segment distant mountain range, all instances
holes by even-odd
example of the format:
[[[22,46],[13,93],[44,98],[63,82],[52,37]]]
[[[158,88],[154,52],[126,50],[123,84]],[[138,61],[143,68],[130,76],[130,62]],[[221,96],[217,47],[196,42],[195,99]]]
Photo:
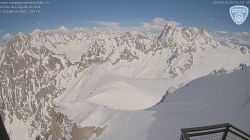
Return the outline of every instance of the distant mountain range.
[[[154,118],[149,108],[164,107],[159,103],[165,94],[175,94],[175,90],[187,85],[193,80],[220,71],[231,72],[242,68],[240,64],[248,66],[250,62],[250,50],[246,47],[237,47],[233,42],[218,40],[201,28],[193,28],[177,27],[166,24],[162,32],[157,34],[134,31],[113,31],[109,30],[97,31],[80,29],[70,30],[64,27],[53,30],[35,30],[31,33],[19,33],[6,39],[0,50],[0,110],[4,112],[6,127],[12,139],[33,139],[39,135],[45,139],[94,139],[98,138],[103,139],[146,139],[138,125],[143,125],[145,129],[150,127],[150,124],[136,124],[131,128],[131,124],[127,125],[140,117],[150,120]],[[126,135],[123,129],[126,129]]]

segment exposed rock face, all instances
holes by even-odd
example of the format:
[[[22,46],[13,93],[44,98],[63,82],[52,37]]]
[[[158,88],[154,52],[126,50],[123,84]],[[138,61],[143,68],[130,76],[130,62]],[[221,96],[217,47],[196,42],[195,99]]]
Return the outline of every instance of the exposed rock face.
[[[199,51],[205,51],[207,47],[208,48],[214,48],[221,47],[223,46],[208,33],[202,29],[194,28],[177,28],[166,25],[160,36],[158,38],[158,42],[164,46],[168,46],[171,50],[171,54],[167,62],[169,64],[167,68],[166,67],[165,77],[170,77],[172,78],[178,75],[178,73],[182,73],[187,70],[192,66],[194,57],[198,50]],[[175,64],[180,62],[178,61],[182,61],[183,62],[177,65]]]
[[[104,131],[106,127],[103,128],[91,126],[87,127],[80,127],[75,124],[73,127],[71,132],[72,140],[86,140],[90,139],[93,135],[96,135],[96,137],[99,137],[103,131]]]
[[[44,131],[40,133],[48,133],[45,131],[49,130],[52,115],[48,114],[50,106],[52,108],[52,100],[60,94],[64,90],[63,87],[57,86],[57,74],[66,66],[61,62],[67,60],[62,55],[54,53],[44,47],[33,47],[30,42],[31,36],[27,34],[18,34],[16,37],[8,41],[5,47],[4,54],[4,58],[2,63],[0,67],[0,77],[1,81],[0,88],[0,103],[0,109],[8,112],[10,120],[16,115],[16,118],[28,123],[28,121],[33,129],[30,129],[30,134],[39,127]]]
[[[65,116],[54,111],[53,100],[64,92],[68,84],[86,68],[93,64],[97,64],[110,63],[114,66],[122,60],[128,62],[143,59],[141,55],[154,58],[157,53],[167,53],[168,57],[166,61],[166,68],[159,75],[160,78],[173,78],[181,72],[188,70],[192,66],[195,53],[199,50],[204,50],[208,47],[220,47],[220,44],[211,36],[206,32],[200,29],[192,28],[174,28],[167,25],[159,37],[153,35],[135,32],[87,32],[83,31],[75,32],[53,32],[39,31],[28,34],[19,33],[14,37],[9,39],[6,43],[3,49],[0,50],[0,110],[7,112],[10,121],[14,116],[18,119],[26,123],[29,127],[29,131],[30,137],[36,130],[40,130],[42,138],[52,137],[52,139],[88,139],[93,135],[99,136],[105,128],[94,127],[86,127],[80,128]]]

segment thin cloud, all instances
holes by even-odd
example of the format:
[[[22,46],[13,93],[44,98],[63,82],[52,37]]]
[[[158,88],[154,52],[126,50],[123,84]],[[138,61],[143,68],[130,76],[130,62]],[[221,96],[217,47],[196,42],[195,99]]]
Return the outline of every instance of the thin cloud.
[[[178,22],[173,20],[169,20],[164,18],[158,17],[156,17],[151,20],[143,23],[139,26],[126,27],[120,26],[122,25],[118,22],[112,22],[94,21],[90,22],[93,23],[97,26],[92,27],[96,30],[104,29],[126,30],[140,31],[147,32],[158,32],[162,31],[165,25],[168,24],[170,26],[178,26],[182,25]]]
[[[247,32],[236,32],[235,34],[239,36],[246,36],[250,34]]]
[[[101,27],[110,28],[121,28],[120,23],[116,22],[111,22],[97,21],[93,21],[91,22]]]
[[[132,26],[128,27],[120,26],[122,25],[118,22],[114,22],[98,21],[90,21],[88,22],[93,24],[92,28],[74,28],[73,30],[69,29],[64,26],[61,27],[57,29],[48,29],[44,31],[47,32],[63,32],[80,31],[86,30],[101,31],[107,31],[105,30],[114,31],[135,31],[142,32],[147,33],[145,32],[152,33],[160,33],[164,28],[167,23],[168,26],[172,26],[174,27],[179,26],[182,24],[176,21],[158,17],[153,18],[153,19],[140,24],[139,26]],[[36,29],[32,31],[34,32],[33,33],[39,32],[42,30]]]
[[[9,33],[7,33],[3,36],[3,40],[7,40],[13,36]]]
[[[214,17],[210,17],[209,19],[210,21],[214,21],[216,19]]]
[[[221,34],[225,34],[229,32],[222,30],[217,30],[214,32],[218,34],[218,33]]]
[[[158,17],[154,18],[151,22],[151,24],[161,26],[163,26],[167,23],[172,26],[178,26],[182,25],[178,22],[173,20],[169,20],[164,18]]]
[[[182,25],[178,22],[173,20],[168,20],[164,18],[159,17],[155,17],[155,18],[148,22],[144,22],[141,27],[137,27],[141,30],[151,32],[157,32],[162,31],[163,27],[167,24],[170,26],[174,26],[174,27]]]

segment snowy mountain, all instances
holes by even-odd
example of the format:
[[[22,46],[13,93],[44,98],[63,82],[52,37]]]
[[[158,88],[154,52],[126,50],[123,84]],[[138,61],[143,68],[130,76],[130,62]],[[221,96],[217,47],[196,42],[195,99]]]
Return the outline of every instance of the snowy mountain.
[[[107,125],[107,127],[99,139],[106,140],[114,139],[135,140],[133,139],[142,140],[166,140],[164,139],[177,140],[180,136],[180,129],[183,128],[217,124],[220,123],[228,122],[238,127],[249,134],[250,129],[249,125],[250,121],[249,117],[250,113],[249,91],[250,79],[249,80],[250,72],[250,67],[227,74],[219,72],[197,79],[178,89],[174,92],[166,96],[166,100],[159,104],[146,110],[130,111],[118,111],[107,121],[103,125]],[[77,112],[77,109],[73,110]]]
[[[134,31],[129,30],[123,31],[76,29],[71,30],[64,27],[52,30],[35,30],[31,33],[19,33],[13,37],[9,37],[0,51],[0,110],[5,113],[6,122],[5,123],[12,139],[18,139],[22,137],[25,139],[33,139],[38,135],[46,139],[79,139],[79,137],[86,139],[94,139],[98,137],[105,139],[120,139],[121,135],[113,133],[113,129],[119,130],[124,128],[129,129],[124,126],[131,119],[154,119],[154,117],[147,108],[161,106],[160,102],[165,94],[173,92],[177,89],[182,87],[191,81],[198,78],[209,74],[217,70],[231,72],[236,69],[239,69],[240,64],[250,65],[250,54],[247,47],[243,54],[241,49],[236,47],[231,47],[218,41],[207,32],[202,29],[178,27],[166,24],[161,33],[157,34]],[[133,134],[126,131],[127,134],[124,133],[124,139],[139,139]],[[146,123],[143,128],[149,128],[150,124]],[[142,133],[140,128],[134,132]],[[138,115],[133,115],[135,118],[130,117],[133,113]],[[144,134],[140,139],[145,139]],[[121,120],[120,124],[116,120]],[[134,130],[138,127],[133,126]]]

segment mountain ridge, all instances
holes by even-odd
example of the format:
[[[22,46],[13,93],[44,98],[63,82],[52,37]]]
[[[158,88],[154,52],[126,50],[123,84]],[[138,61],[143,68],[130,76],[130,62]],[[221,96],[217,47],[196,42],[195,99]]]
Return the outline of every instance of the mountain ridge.
[[[169,87],[179,88],[194,79],[208,74],[217,69],[225,68],[228,72],[239,67],[240,63],[250,64],[249,60],[250,56],[249,52],[244,54],[241,53],[240,48],[229,48],[220,44],[216,39],[207,32],[202,29],[194,28],[174,27],[166,24],[166,25],[160,36],[153,34],[134,31],[100,31],[70,30],[65,28],[61,28],[57,30],[35,30],[31,33],[19,33],[13,37],[9,37],[0,53],[0,77],[1,81],[0,90],[1,100],[0,109],[6,113],[8,125],[12,131],[17,130],[10,126],[15,126],[13,122],[24,122],[25,128],[29,130],[27,137],[35,137],[36,131],[44,137],[52,136],[52,139],[67,138],[71,137],[70,130],[74,125],[75,119],[68,116],[62,111],[58,111],[62,106],[64,107],[70,103],[80,104],[84,103],[86,110],[95,106],[97,111],[87,117],[84,123],[78,122],[82,127],[96,125],[97,128],[100,124],[92,122],[92,116],[99,113],[100,106],[107,106],[113,113],[120,109],[126,110],[143,109],[152,106],[159,101]],[[141,105],[135,102],[131,102],[132,106],[128,106],[121,97],[128,97],[124,94],[126,89],[133,89],[128,92],[135,92],[138,98],[143,98],[145,101]],[[104,97],[114,96],[112,95],[119,95],[116,101],[103,102]],[[156,95],[144,92],[143,87],[149,91],[156,91]],[[61,124],[57,125],[50,120],[60,120]],[[117,101],[126,104],[116,108]],[[122,93],[109,95],[106,94],[115,89],[114,93]],[[148,81],[149,84],[141,85],[142,81]],[[73,84],[79,77],[81,82]],[[64,103],[63,97],[70,97]],[[111,76],[110,82],[104,82]],[[52,132],[54,127],[60,130]],[[96,80],[93,85],[90,79]],[[16,133],[13,131],[13,140]],[[128,99],[134,97],[133,93]],[[144,104],[147,100],[150,104]],[[157,89],[150,86],[155,85]],[[99,119],[108,119],[104,117]]]

